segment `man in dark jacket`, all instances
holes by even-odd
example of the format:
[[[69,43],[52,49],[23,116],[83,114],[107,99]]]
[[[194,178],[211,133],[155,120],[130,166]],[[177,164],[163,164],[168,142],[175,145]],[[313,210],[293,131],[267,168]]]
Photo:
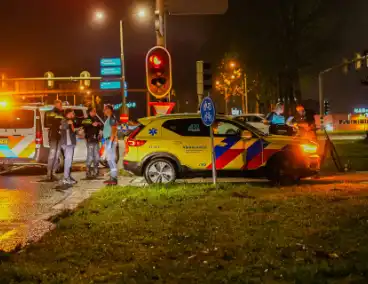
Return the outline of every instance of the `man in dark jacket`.
[[[47,114],[47,123],[46,127],[48,127],[49,131],[48,135],[50,148],[49,151],[47,170],[47,179],[50,181],[57,181],[55,174],[56,169],[57,171],[61,148],[60,139],[60,124],[64,117],[63,114],[62,103],[59,99],[54,102],[54,107],[52,111]]]
[[[65,119],[62,120],[60,128],[61,130],[61,140],[60,138],[61,147],[63,150],[65,159],[64,162],[64,177],[61,184],[68,185],[72,185],[77,182],[71,177],[71,170],[73,159],[74,151],[76,144],[76,130],[74,127],[74,121],[75,115],[73,109],[65,109]]]
[[[288,124],[291,124],[296,126],[298,130],[298,134],[302,137],[307,138],[313,141],[317,141],[316,129],[316,125],[314,115],[315,117],[315,112],[312,110],[305,109],[303,105],[299,105],[296,107],[296,111],[297,111],[295,116],[288,119]]]
[[[102,128],[102,124],[97,116],[96,108],[88,108],[88,118],[84,119],[82,123],[84,130],[87,143],[87,162],[86,160],[87,169],[86,178],[94,178],[98,176],[99,172],[98,170],[100,157],[99,154],[99,138],[100,132]],[[93,164],[93,170],[91,169]]]

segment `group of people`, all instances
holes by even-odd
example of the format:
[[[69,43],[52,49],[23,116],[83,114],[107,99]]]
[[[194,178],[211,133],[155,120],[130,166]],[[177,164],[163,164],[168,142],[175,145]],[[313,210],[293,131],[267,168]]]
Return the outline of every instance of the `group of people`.
[[[266,124],[270,125],[270,134],[277,134],[292,135],[296,133],[300,136],[307,138],[313,141],[317,141],[315,117],[315,112],[311,110],[307,110],[301,105],[296,106],[296,112],[294,116],[291,116],[287,119],[285,118],[284,113],[284,106],[282,103],[278,103],[273,111],[268,114],[265,121]]]
[[[59,181],[55,174],[58,168],[59,158],[62,150],[64,154],[64,175],[61,181],[62,185],[72,185],[78,183],[71,175],[71,171],[75,147],[77,142],[77,128],[75,122],[75,114],[72,108],[63,109],[62,101],[56,100],[52,111],[48,114],[49,142],[50,148],[49,152],[47,170],[47,180],[52,181]],[[118,141],[117,128],[117,121],[113,114],[113,108],[110,104],[104,107],[104,114],[107,118],[104,124],[100,122],[96,112],[96,108],[88,108],[88,117],[81,122],[83,127],[87,144],[87,170],[86,174],[87,178],[92,179],[98,177],[99,173],[100,151],[99,143],[101,130],[105,143],[104,145],[105,149],[106,159],[110,168],[110,178],[103,183],[109,185],[117,185],[118,170],[116,162],[116,150]]]

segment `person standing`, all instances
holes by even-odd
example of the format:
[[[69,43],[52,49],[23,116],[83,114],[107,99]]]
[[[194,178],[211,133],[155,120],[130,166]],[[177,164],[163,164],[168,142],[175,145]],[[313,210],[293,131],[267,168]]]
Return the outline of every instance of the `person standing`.
[[[317,141],[316,128],[315,118],[314,117],[316,113],[312,110],[305,109],[303,105],[298,105],[296,108],[296,114],[295,116],[288,119],[288,123],[297,126],[298,132],[299,135],[304,138],[307,138],[313,141]]]
[[[88,109],[88,117],[82,121],[83,129],[84,127],[85,136],[87,143],[87,159],[86,164],[87,168],[86,177],[89,178],[96,178],[99,174],[99,163],[100,159],[99,152],[99,133],[102,128],[102,124],[97,116],[96,108],[92,107]],[[91,169],[93,164],[93,170]]]
[[[65,158],[64,163],[64,177],[61,184],[68,185],[72,185],[78,183],[71,176],[71,170],[73,159],[74,151],[76,144],[76,130],[74,127],[74,121],[75,115],[73,109],[65,109],[65,118],[61,122],[61,127],[60,125],[61,133],[61,148],[63,149]]]
[[[52,111],[47,114],[47,125],[45,126],[49,128],[48,136],[50,148],[49,149],[48,161],[47,170],[47,180],[52,181],[56,181],[58,180],[55,174],[59,164],[59,159],[61,150],[60,137],[61,139],[60,132],[60,126],[61,122],[64,118],[63,113],[62,103],[59,99],[54,102],[54,107]]]
[[[281,103],[277,103],[275,109],[267,115],[265,120],[264,123],[271,126],[270,127],[269,133],[272,134],[280,135],[285,134],[289,134],[289,128],[285,123],[284,108],[284,104]]]
[[[117,133],[117,124],[118,124],[116,119],[113,115],[113,107],[110,105],[106,105],[104,109],[104,113],[107,118],[104,124],[103,137],[105,141],[105,145],[104,145],[106,153],[106,157],[110,170],[110,178],[103,184],[112,185],[117,185],[118,181],[118,170],[116,162],[116,152],[118,140]]]

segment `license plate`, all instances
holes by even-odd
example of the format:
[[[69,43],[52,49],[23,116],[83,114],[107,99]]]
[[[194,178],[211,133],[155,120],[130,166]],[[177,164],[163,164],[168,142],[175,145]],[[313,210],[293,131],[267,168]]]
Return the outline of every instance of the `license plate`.
[[[8,138],[0,138],[0,145],[8,145]]]

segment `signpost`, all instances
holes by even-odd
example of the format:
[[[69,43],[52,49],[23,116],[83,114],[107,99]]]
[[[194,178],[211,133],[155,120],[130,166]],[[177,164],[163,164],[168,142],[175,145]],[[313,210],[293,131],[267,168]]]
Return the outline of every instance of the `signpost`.
[[[101,67],[101,76],[121,76],[122,72],[122,71],[121,67]]]
[[[214,147],[214,138],[212,125],[214,122],[216,118],[216,112],[214,103],[210,96],[209,96],[204,98],[200,106],[200,112],[202,121],[204,125],[210,128],[211,149],[212,171],[213,183],[217,188],[217,182],[216,163],[216,159]]]
[[[175,103],[173,102],[149,102],[149,106],[152,107],[153,107],[154,115],[165,115],[170,114],[175,106]]]
[[[122,58],[116,57],[112,58],[100,58],[100,72],[102,79],[100,83],[100,90],[121,90],[122,102],[122,115],[127,111],[126,108],[127,86],[125,80],[125,76],[124,78],[123,71]]]
[[[101,81],[100,84],[100,89],[103,90],[120,90],[121,88],[121,82],[120,80],[118,81]]]

